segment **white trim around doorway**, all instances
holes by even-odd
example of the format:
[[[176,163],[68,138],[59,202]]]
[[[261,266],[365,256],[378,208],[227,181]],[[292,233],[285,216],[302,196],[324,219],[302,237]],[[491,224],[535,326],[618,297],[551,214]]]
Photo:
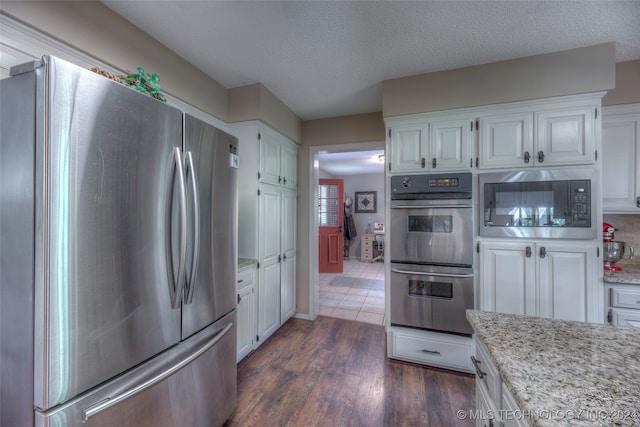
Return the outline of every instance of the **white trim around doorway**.
[[[308,209],[309,219],[309,287],[309,319],[313,320],[317,317],[319,309],[319,290],[318,231],[318,214],[317,210],[318,202],[318,194],[317,189],[319,181],[319,162],[318,155],[321,153],[352,152],[357,151],[386,150],[385,141],[373,141],[369,142],[315,146],[309,146],[309,186],[308,191],[310,195]]]

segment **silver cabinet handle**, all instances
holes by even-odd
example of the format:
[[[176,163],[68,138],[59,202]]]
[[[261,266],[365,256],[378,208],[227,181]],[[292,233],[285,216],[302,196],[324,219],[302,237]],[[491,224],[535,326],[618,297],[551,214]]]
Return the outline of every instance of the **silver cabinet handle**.
[[[527,150],[524,154],[524,163],[529,163],[530,161],[530,154]]]
[[[540,163],[544,162],[545,155],[543,151],[539,151],[538,154],[538,162]]]
[[[150,379],[135,387],[126,391],[123,393],[112,398],[109,398],[87,408],[83,412],[83,422],[85,422],[91,417],[147,389],[169,377],[182,368],[186,366],[196,359],[220,341],[231,329],[233,324],[229,323],[216,337],[206,343],[187,357],[169,368]]]
[[[525,252],[526,257],[529,258],[532,256],[532,251],[531,246],[527,246]]]
[[[540,250],[540,258],[545,258],[546,256],[546,249],[545,247],[541,247]]]
[[[442,354],[438,351],[434,350],[422,349],[421,352],[422,353],[438,355]]]
[[[409,274],[429,276],[440,277],[464,278],[469,278],[475,276],[472,274],[462,274],[440,273],[420,272],[403,270],[392,268],[391,271],[396,273],[405,274]]]
[[[171,301],[171,306],[174,310],[180,306],[185,279],[186,249],[186,195],[181,151],[179,147],[174,147],[172,152],[171,165],[168,176],[167,186],[168,192],[165,213],[165,248],[167,267],[167,271],[169,278],[169,290]],[[178,269],[177,278],[173,273],[173,257],[171,245],[171,225],[172,203],[172,192],[174,185],[174,176],[178,177],[179,201],[179,213],[180,217],[179,228],[180,232]]]
[[[197,174],[194,165],[192,154],[191,152],[186,152],[187,168],[187,172],[191,179],[191,189],[193,197],[193,207],[194,211],[193,216],[194,226],[193,249],[193,257],[191,265],[191,269],[187,283],[185,303],[190,304],[193,298],[196,281],[198,263],[199,261],[200,239],[200,217],[199,196],[197,178]]]
[[[636,205],[639,209],[640,207],[640,197],[637,197],[636,201]]]

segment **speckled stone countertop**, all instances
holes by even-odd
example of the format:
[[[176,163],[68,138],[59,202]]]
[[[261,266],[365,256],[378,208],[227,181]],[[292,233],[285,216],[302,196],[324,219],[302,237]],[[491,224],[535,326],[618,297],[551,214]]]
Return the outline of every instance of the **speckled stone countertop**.
[[[610,283],[618,283],[635,284],[640,285],[640,265],[634,265],[622,265],[623,269],[622,271],[614,272],[604,272],[604,281]]]
[[[256,260],[255,259],[245,258],[238,258],[238,263],[237,267],[239,271],[240,270],[253,264],[256,264]]]
[[[599,324],[555,320],[467,310],[467,317],[477,336],[486,346],[503,380],[531,425],[539,426],[640,426],[640,329]]]

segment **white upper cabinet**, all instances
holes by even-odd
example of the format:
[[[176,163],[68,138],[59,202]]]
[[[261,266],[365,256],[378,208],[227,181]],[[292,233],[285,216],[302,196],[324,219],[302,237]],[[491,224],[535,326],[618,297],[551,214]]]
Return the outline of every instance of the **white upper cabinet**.
[[[463,170],[470,170],[472,166],[472,156],[470,149],[472,120],[466,117],[440,115],[436,117],[423,116],[423,118],[408,120],[388,120],[390,141],[390,173]]]
[[[603,162],[603,213],[640,213],[640,103],[620,106],[603,108],[602,130]]]
[[[460,118],[451,120],[433,121],[429,123],[429,147],[431,166],[431,170],[458,170],[471,169],[472,165],[472,157],[469,153],[470,140],[472,121],[467,118]]]
[[[587,164],[595,162],[596,133],[595,124],[596,106],[577,106],[573,107],[562,108],[536,113],[536,123],[537,127],[534,163],[540,166],[547,165],[562,165]]]
[[[525,112],[521,113],[488,115],[479,117],[479,168],[483,169],[500,168],[508,166],[530,166],[534,164],[531,155],[533,151],[533,112]]]
[[[296,188],[297,184],[297,146],[293,143],[274,131],[263,126],[258,135],[260,147],[259,179],[261,183],[265,183],[292,188]]]
[[[525,102],[486,108],[479,111],[478,148],[478,169],[522,168],[564,166],[595,163],[598,137],[600,129],[597,117],[602,93],[588,96],[567,97],[556,99]]]
[[[426,123],[409,123],[395,125],[391,127],[391,172],[397,172],[422,170],[426,167],[427,145],[427,127]]]

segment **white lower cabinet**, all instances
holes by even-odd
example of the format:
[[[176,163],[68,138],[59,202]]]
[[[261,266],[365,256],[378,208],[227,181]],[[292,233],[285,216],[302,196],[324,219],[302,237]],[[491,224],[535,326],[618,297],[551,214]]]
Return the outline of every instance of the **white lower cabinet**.
[[[597,246],[596,242],[525,240],[503,240],[485,240],[480,243],[481,275],[479,309],[489,311],[522,315],[537,316],[563,320],[585,321],[601,323],[604,304],[602,293],[598,286],[596,267],[602,263],[598,261]]]
[[[470,363],[473,343],[472,339],[463,336],[403,328],[391,328],[388,333],[388,357],[408,361],[460,371],[469,372],[473,371]]]
[[[609,305],[609,323],[616,326],[630,326],[640,328],[640,288],[636,285],[608,285]]]
[[[476,422],[476,427],[496,427],[500,426],[511,427],[524,427],[529,425],[511,393],[503,381],[484,344],[476,337],[474,341],[476,351],[472,360],[476,374],[476,411],[474,415]]]
[[[255,288],[255,265],[252,264],[239,270],[237,276],[237,298],[238,302],[237,307],[237,363],[245,357],[255,348],[256,325]]]

